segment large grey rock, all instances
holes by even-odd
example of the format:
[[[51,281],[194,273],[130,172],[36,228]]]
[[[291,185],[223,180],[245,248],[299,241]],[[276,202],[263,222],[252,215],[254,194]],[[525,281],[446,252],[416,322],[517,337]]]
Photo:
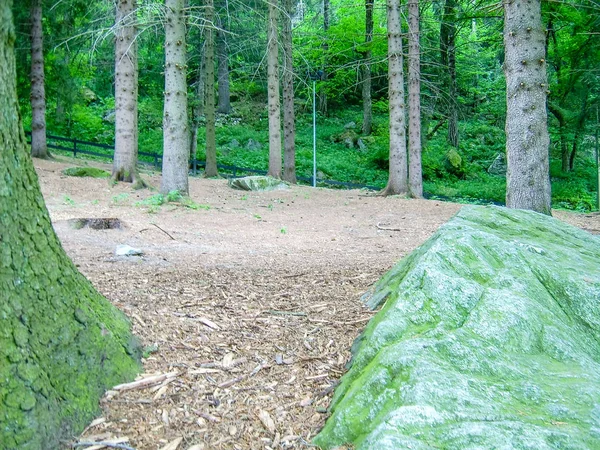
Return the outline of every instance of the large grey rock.
[[[504,153],[498,153],[494,160],[489,167],[487,171],[492,175],[496,175],[505,176],[507,169],[507,164],[506,159]]]
[[[260,142],[253,140],[255,139],[250,138],[247,143],[246,145],[246,149],[250,151],[257,151],[262,149],[262,145]]]
[[[241,190],[252,191],[267,191],[288,189],[289,185],[282,181],[272,177],[266,176],[249,176],[247,177],[230,179],[228,183],[230,187]]]
[[[332,401],[332,415],[314,442],[326,449],[351,442],[358,449],[600,449],[600,239],[550,217],[531,212],[493,207],[467,206],[418,249],[388,272],[376,285],[367,302],[371,306],[385,303],[355,344],[353,360]]]

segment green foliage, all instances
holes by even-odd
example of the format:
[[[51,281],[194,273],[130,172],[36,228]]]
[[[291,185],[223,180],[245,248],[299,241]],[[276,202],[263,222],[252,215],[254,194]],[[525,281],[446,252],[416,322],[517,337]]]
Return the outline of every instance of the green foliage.
[[[161,194],[156,194],[136,203],[135,206],[146,208],[148,213],[157,213],[161,206],[168,203],[184,207],[189,209],[196,210],[202,209],[207,210],[212,208],[208,205],[204,205],[194,202],[190,197],[182,195],[179,191],[174,190],[165,195]]]
[[[66,205],[71,206],[75,206],[76,204],[76,203],[70,196],[66,195],[64,195],[63,200],[63,204]]]
[[[121,204],[126,201],[129,197],[129,194],[127,193],[121,193],[112,197],[112,203],[116,205]]]

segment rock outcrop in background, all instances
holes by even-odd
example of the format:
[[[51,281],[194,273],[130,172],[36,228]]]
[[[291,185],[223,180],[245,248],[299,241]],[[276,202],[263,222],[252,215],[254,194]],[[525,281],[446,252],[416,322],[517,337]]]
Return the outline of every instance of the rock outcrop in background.
[[[428,241],[388,272],[369,295],[368,306],[384,305],[355,344],[353,360],[332,401],[332,415],[314,442],[326,449],[351,442],[358,449],[444,448],[449,449],[500,448],[505,449],[581,449],[600,448],[600,239],[545,215],[503,208],[467,206]]]

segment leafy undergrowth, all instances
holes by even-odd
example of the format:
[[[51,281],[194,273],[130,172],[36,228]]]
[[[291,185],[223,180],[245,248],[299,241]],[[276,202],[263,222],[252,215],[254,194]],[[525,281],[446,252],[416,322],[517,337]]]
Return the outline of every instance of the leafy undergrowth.
[[[189,209],[196,210],[202,209],[209,210],[211,206],[195,203],[190,197],[182,195],[179,191],[172,191],[165,195],[159,193],[151,196],[141,201],[135,203],[135,206],[141,207],[145,207],[148,213],[157,213],[161,206],[167,204],[171,204],[184,207]]]
[[[422,163],[425,193],[427,197],[466,203],[487,204],[504,204],[506,186],[504,177],[489,174],[487,170],[496,157],[504,152],[504,132],[501,126],[481,119],[460,122],[460,145],[457,151],[461,163],[454,167],[448,165],[449,146],[446,140],[447,130],[443,126],[423,143]],[[332,110],[328,116],[317,115],[316,148],[317,178],[365,185],[377,189],[383,189],[387,183],[389,146],[388,120],[385,108],[376,109],[373,119],[373,132],[368,136],[361,136],[362,111],[358,108],[351,107],[341,110]],[[266,108],[259,102],[248,99],[234,103],[234,113],[230,115],[219,115],[217,119],[217,160],[219,164],[264,171],[268,169],[268,120]],[[551,152],[551,175],[553,195],[553,207],[584,212],[594,210],[596,203],[596,184],[595,165],[589,148],[579,153],[573,172],[565,173],[561,172],[559,155]],[[313,173],[313,126],[310,111],[299,109],[296,118],[296,173],[302,183],[311,178]],[[161,109],[152,104],[141,101],[145,124],[140,130],[140,152],[160,152],[162,148]],[[108,123],[99,124],[96,119],[89,121],[93,136],[103,136],[103,142],[110,142],[113,125]],[[197,159],[204,160],[205,136],[202,125],[199,130]],[[91,133],[82,129],[78,138],[87,138]],[[102,117],[96,106],[89,114]],[[140,156],[141,161],[154,162],[146,156]],[[82,115],[82,128],[87,123]]]

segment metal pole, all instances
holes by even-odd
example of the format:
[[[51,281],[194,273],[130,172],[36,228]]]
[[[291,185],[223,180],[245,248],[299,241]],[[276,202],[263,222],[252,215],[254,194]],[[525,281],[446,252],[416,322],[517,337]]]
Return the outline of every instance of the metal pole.
[[[316,187],[316,80],[313,80],[313,187]]]

